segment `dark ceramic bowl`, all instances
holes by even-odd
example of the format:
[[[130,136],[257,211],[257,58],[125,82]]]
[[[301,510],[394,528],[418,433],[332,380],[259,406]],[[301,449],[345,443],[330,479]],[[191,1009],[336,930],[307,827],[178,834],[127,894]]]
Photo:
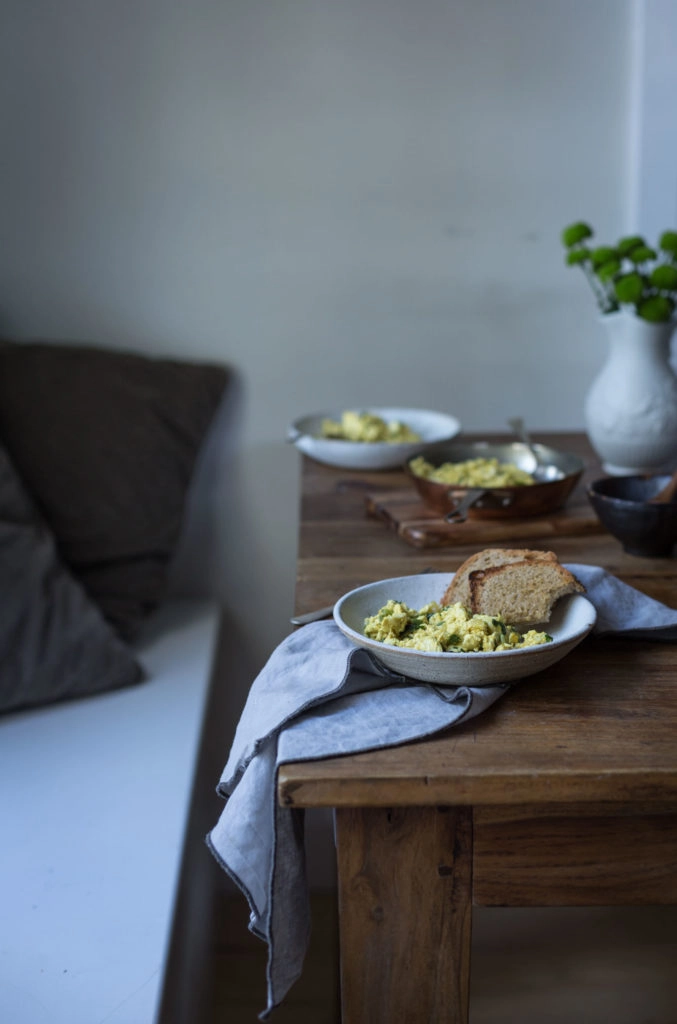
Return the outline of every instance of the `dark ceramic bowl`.
[[[651,505],[650,501],[670,480],[669,475],[642,476],[605,477],[594,482],[588,488],[588,498],[601,522],[612,535],[618,539],[627,553],[640,556],[657,557],[670,556],[677,539],[677,502]]]

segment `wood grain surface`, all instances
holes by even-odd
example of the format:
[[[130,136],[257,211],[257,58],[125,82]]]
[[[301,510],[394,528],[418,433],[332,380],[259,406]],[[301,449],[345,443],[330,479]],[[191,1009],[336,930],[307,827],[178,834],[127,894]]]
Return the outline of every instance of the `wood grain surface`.
[[[487,712],[432,739],[360,754],[281,766],[278,777],[279,799],[291,807],[337,807],[343,1007],[349,1024],[384,1020],[467,1022],[469,906],[574,906],[677,902],[677,660],[673,644],[591,636],[552,669],[514,684]],[[305,460],[304,464],[296,600],[296,614],[332,603],[352,588],[374,581],[429,570],[451,572],[484,544],[467,537],[462,544],[428,547],[409,543],[368,512],[366,497],[400,492],[406,483],[403,472],[349,473]],[[535,544],[526,524],[513,535],[490,543],[500,546],[547,546],[564,563],[600,565],[622,580],[671,607],[677,606],[675,559],[628,556],[614,538],[600,529],[551,533]],[[584,436],[540,434],[534,440],[581,455],[587,465],[571,507],[583,508],[587,483],[603,473]],[[435,865],[451,867],[451,874],[436,874]]]
[[[517,683],[484,714],[433,739],[342,758],[284,766],[280,774],[280,793],[286,803],[331,806],[363,805],[374,806],[451,803],[463,805],[585,801],[651,801],[677,798],[677,655],[673,645],[639,641],[590,638],[553,669]]]
[[[471,820],[467,810],[424,808],[407,814],[397,810],[348,809],[337,813],[337,829],[342,1016],[343,1024],[391,1024],[396,1021],[418,1024],[426,1022],[467,1021],[471,938]],[[431,975],[434,983],[422,988],[420,978]],[[445,953],[451,947],[455,952],[451,959]],[[402,877],[408,880],[406,887],[399,884]],[[408,923],[406,930],[401,927],[403,917]]]
[[[555,809],[550,814],[532,818],[527,808],[522,817],[516,815],[509,821],[493,819],[489,809],[475,809],[473,817],[473,904],[480,906],[577,906],[666,905],[677,904],[677,817],[673,814],[642,814],[596,817],[558,814]]]
[[[497,542],[521,541],[538,539],[545,542],[553,538],[604,532],[585,495],[579,492],[562,508],[550,513],[517,519],[511,518],[482,519],[469,517],[464,522],[449,522],[420,501],[410,487],[406,490],[369,493],[365,498],[366,512],[395,532],[401,540],[416,547],[425,548],[472,544],[484,547]]]

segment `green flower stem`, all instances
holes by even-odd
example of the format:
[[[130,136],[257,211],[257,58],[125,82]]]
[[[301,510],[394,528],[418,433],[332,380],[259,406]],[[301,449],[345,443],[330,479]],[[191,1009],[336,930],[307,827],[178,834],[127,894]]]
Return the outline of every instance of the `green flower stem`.
[[[618,305],[612,298],[606,288],[596,275],[588,263],[583,263],[582,267],[600,309],[602,313],[608,313],[617,309]]]

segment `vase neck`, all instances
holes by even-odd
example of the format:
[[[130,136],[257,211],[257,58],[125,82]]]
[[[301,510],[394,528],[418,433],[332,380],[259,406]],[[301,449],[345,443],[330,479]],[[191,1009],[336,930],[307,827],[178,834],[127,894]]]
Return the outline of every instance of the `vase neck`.
[[[661,323],[651,323],[641,318],[624,313],[607,315],[603,320],[612,349],[630,351],[637,349],[652,353],[658,357],[668,357],[670,353],[670,345],[671,339],[677,325],[673,322]]]

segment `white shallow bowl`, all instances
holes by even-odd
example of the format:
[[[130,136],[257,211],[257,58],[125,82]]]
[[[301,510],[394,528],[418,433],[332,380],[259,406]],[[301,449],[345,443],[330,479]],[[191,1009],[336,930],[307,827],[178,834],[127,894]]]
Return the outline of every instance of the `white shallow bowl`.
[[[368,649],[389,669],[413,679],[439,684],[479,686],[511,681],[543,671],[560,660],[582,641],[593,627],[596,620],[596,611],[590,600],[579,594],[570,595],[557,602],[549,623],[543,627],[553,638],[552,642],[537,646],[509,651],[464,653],[426,652],[392,646],[365,637],[362,631],[365,618],[374,614],[391,599],[400,601],[417,610],[432,601],[439,601],[454,574],[439,573],[407,576],[383,580],[360,587],[344,595],[334,606],[334,620],[344,634],[358,646]]]
[[[392,407],[370,407],[357,407],[359,411],[372,413],[387,421],[396,420],[406,424],[420,436],[420,441],[403,443],[375,442],[357,442],[321,437],[322,421],[327,418],[340,421],[342,411],[332,411],[307,415],[295,420],[288,429],[287,437],[300,451],[319,462],[347,469],[377,470],[403,466],[409,458],[429,444],[452,439],[460,432],[461,426],[459,420],[448,414],[427,410]]]

